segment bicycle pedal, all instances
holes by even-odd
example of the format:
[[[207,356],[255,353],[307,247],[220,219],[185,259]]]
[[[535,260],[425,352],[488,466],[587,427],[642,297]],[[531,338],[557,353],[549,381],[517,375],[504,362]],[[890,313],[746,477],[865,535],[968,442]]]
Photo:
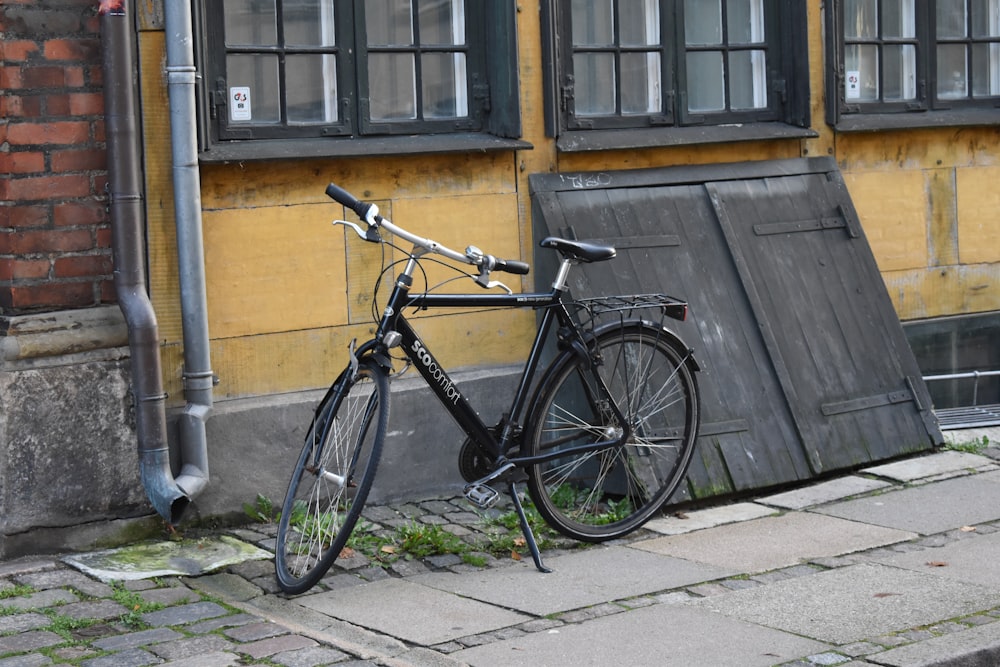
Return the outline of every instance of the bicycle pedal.
[[[464,489],[463,493],[466,499],[481,509],[490,509],[499,499],[500,495],[498,491],[484,484],[469,484]]]

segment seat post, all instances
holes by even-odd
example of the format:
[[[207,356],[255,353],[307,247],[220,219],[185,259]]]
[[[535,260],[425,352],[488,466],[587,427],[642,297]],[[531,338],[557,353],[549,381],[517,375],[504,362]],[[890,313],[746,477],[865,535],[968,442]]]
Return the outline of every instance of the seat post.
[[[568,257],[563,257],[560,263],[560,266],[552,285],[553,289],[561,292],[566,290],[569,271],[572,265],[577,263]]]

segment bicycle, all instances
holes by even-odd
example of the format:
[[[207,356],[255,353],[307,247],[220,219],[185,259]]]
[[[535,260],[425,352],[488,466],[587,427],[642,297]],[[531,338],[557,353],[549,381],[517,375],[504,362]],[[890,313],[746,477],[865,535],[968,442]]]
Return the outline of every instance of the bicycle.
[[[376,473],[389,418],[389,379],[396,356],[415,368],[467,436],[458,456],[466,498],[481,509],[493,506],[506,486],[536,568],[547,573],[518,492],[523,483],[541,517],[558,532],[581,541],[598,542],[622,536],[644,524],[669,498],[682,482],[692,456],[699,425],[698,367],[691,349],[662,323],[665,317],[684,320],[688,303],[659,293],[572,300],[568,287],[569,271],[577,264],[610,260],[617,252],[611,246],[553,237],[542,239],[540,246],[558,251],[562,260],[549,292],[516,293],[490,276],[495,270],[523,276],[529,272],[528,263],[497,258],[469,245],[464,254],[412,233],[382,217],[376,204],[362,202],[332,182],[326,191],[331,198],[356,213],[363,224],[338,219],[332,223],[350,228],[364,241],[395,246],[382,232],[412,244],[404,260],[384,265],[375,288],[397,264],[404,264],[380,315],[373,301],[373,315],[378,324],[374,338],[358,346],[356,340],[349,345],[350,361],[318,404],[283,503],[277,531],[275,567],[279,587],[288,594],[303,593],[318,582],[343,550],[359,518]],[[408,321],[404,311],[462,307],[531,308],[541,311],[538,329],[509,409],[497,425],[487,427]],[[411,292],[417,270],[429,255],[442,255],[459,274],[494,292],[470,294]],[[659,311],[660,322],[637,317]],[[454,263],[474,266],[477,271],[460,270]],[[539,375],[539,367],[547,355],[552,357]]]

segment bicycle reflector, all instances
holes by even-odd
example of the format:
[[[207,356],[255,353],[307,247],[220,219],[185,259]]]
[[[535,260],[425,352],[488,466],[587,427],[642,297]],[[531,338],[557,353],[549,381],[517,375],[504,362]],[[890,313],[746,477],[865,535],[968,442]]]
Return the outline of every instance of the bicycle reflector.
[[[664,303],[662,306],[664,314],[667,316],[680,321],[685,321],[688,313],[688,306],[687,302],[675,300],[670,303]]]

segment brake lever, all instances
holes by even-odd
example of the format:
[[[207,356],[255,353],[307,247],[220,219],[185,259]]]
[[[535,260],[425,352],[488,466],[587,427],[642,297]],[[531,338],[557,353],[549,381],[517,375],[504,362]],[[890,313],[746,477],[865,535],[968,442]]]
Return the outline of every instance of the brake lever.
[[[350,221],[342,220],[336,220],[332,221],[332,225],[342,225],[351,227],[361,239],[370,242],[380,242],[381,240],[377,230],[374,226],[369,226],[367,230],[363,229],[359,224]]]
[[[508,295],[512,295],[513,291],[503,283],[499,281],[493,281],[489,280],[489,271],[484,268],[478,277],[474,278],[475,282],[485,289],[501,288],[506,291]]]
[[[513,291],[507,286],[503,283],[499,281],[490,281],[484,286],[486,289],[501,288],[509,295],[513,295]]]

